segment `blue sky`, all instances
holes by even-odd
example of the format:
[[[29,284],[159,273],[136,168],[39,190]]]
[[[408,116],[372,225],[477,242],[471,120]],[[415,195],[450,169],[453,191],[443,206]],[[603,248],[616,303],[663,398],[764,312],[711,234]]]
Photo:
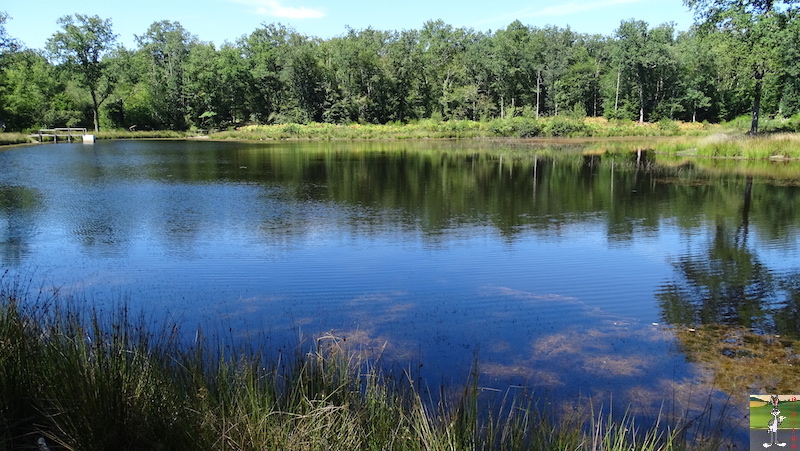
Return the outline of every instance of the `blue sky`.
[[[643,20],[654,26],[667,22],[674,22],[678,30],[686,30],[692,23],[692,15],[680,0],[518,0],[496,1],[444,0],[408,0],[389,2],[357,0],[127,0],[123,2],[116,0],[36,0],[31,3],[16,0],[0,6],[10,17],[6,24],[7,32],[30,48],[42,49],[47,39],[59,28],[56,22],[58,17],[78,13],[110,18],[121,43],[130,49],[135,47],[134,35],[142,35],[153,22],[164,20],[176,21],[202,41],[211,41],[218,45],[226,41],[234,42],[243,35],[251,33],[263,23],[280,22],[305,35],[327,39],[345,33],[348,26],[355,29],[370,27],[381,30],[420,29],[427,20],[440,19],[453,26],[472,28],[478,31],[491,31],[503,28],[516,19],[527,25],[542,27],[547,25],[568,26],[576,32],[611,35],[622,20],[631,18]]]

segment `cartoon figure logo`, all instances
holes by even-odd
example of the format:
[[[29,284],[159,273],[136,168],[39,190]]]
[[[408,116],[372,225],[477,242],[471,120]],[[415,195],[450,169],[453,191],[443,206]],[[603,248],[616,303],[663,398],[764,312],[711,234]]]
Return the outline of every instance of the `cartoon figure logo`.
[[[778,408],[779,398],[776,394],[770,397],[770,402],[773,406],[771,413],[772,417],[767,424],[768,428],[770,443],[765,443],[762,445],[766,448],[776,445],[780,447],[786,447],[786,442],[778,442],[777,436],[778,428],[786,418],[785,416],[781,416]]]

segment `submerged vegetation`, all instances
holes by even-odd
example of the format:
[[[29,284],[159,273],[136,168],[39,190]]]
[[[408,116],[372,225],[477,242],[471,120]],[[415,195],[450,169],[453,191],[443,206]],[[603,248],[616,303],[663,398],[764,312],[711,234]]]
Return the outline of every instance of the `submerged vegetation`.
[[[709,369],[714,376],[714,382],[716,386],[728,393],[793,393],[800,384],[800,374],[795,370],[800,360],[800,341],[795,337],[776,334],[761,334],[740,326],[720,325],[699,325],[694,327],[677,327],[677,333],[682,349],[690,359]],[[752,370],[759,367],[759,371]]]
[[[589,408],[562,418],[545,409],[530,393],[508,394],[494,407],[485,401],[476,380],[466,386],[460,396],[433,403],[404,371],[393,377],[376,362],[368,362],[334,336],[324,336],[293,349],[281,348],[270,355],[268,346],[235,346],[225,339],[210,340],[199,334],[187,343],[176,325],[154,323],[121,307],[107,311],[84,307],[41,292],[34,301],[25,298],[19,284],[3,280],[0,294],[0,447],[11,449],[34,447],[38,441],[57,449],[366,449],[436,450],[441,449],[718,449],[724,437],[715,428],[710,408],[693,418],[668,419],[660,416],[650,424],[629,414],[617,419],[603,408]]]

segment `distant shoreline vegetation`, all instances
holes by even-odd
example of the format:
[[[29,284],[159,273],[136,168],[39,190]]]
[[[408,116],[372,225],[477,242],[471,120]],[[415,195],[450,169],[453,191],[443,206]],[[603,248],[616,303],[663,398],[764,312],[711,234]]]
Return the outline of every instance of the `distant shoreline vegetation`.
[[[233,41],[218,45],[202,41],[176,21],[158,20],[136,37],[133,49],[120,45],[110,19],[80,14],[59,17],[44,49],[29,49],[7,33],[5,23],[14,19],[0,10],[0,129],[17,132],[39,128],[82,126],[96,131],[122,129],[153,130],[230,129],[251,124],[291,126],[295,124],[414,124],[430,120],[441,124],[493,124],[497,120],[526,122],[509,134],[532,136],[584,136],[593,130],[570,130],[572,123],[558,118],[601,118],[655,124],[674,122],[719,124],[747,115],[751,135],[762,131],[759,121],[800,115],[800,8],[791,0],[759,1],[687,1],[699,21],[689,30],[677,31],[671,23],[652,25],[637,19],[624,19],[610,36],[587,34],[555,26],[537,27],[514,21],[502,29],[482,31],[430,20],[413,30],[348,29],[341,35],[326,39],[305,35],[281,24],[265,24]],[[543,119],[543,130],[527,130],[529,120]]]
[[[636,150],[651,150],[661,153],[689,157],[703,157],[754,159],[800,159],[800,117],[763,121],[763,134],[748,137],[745,132],[749,119],[745,117],[719,125],[664,120],[654,123],[639,123],[635,121],[569,117],[535,118],[518,117],[479,122],[467,120],[438,121],[429,119],[407,123],[338,125],[325,123],[258,125],[247,125],[226,130],[210,130],[196,129],[185,131],[158,130],[150,131],[106,130],[92,133],[99,139],[201,139],[257,141],[304,140],[403,140],[426,139],[498,139],[509,140],[524,145],[530,139],[576,139],[609,140],[606,144],[589,148],[587,152],[632,152]],[[35,137],[25,133],[0,133],[0,145],[11,145],[38,142]],[[614,143],[615,138],[642,138],[643,141]],[[671,137],[676,139],[664,140],[647,140],[654,137]]]

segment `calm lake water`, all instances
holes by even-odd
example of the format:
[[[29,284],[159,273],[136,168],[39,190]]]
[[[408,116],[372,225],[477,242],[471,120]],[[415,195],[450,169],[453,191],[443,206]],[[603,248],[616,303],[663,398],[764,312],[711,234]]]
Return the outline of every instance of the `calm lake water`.
[[[407,369],[430,384],[464,383],[477,356],[482,385],[503,391],[511,384],[528,385],[556,397],[575,398],[578,393],[603,399],[613,391],[616,403],[653,404],[682,393],[707,393],[713,376],[685,352],[672,326],[704,324],[740,325],[762,333],[796,335],[800,324],[800,273],[798,180],[784,174],[791,164],[765,163],[749,178],[743,169],[690,163],[644,154],[584,156],[579,147],[532,145],[505,149],[471,142],[259,143],[155,141],[101,141],[93,145],[65,144],[15,148],[0,152],[0,264],[11,273],[33,278],[32,288],[54,289],[106,307],[121,302],[182,322],[185,331],[225,329],[231,337],[267,336],[277,345],[329,332]],[[748,393],[775,389],[762,379],[740,392],[724,394],[745,411]]]

